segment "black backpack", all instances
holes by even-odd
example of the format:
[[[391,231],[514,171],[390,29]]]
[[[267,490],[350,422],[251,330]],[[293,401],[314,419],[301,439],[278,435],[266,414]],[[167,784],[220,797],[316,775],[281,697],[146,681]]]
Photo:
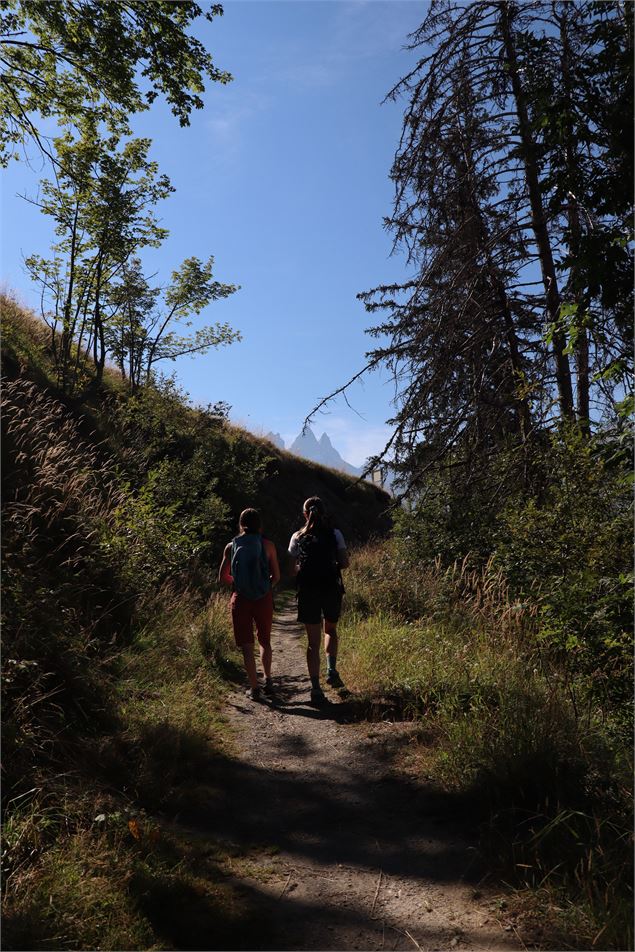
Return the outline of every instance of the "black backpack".
[[[297,559],[299,568],[297,583],[312,586],[327,586],[340,581],[341,576],[337,560],[337,541],[333,530],[321,528],[309,533],[301,535],[298,539],[299,554]]]

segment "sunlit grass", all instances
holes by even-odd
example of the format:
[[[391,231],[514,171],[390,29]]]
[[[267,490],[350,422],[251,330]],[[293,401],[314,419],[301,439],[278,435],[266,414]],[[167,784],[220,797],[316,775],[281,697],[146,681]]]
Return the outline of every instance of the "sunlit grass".
[[[347,607],[341,622],[341,669],[348,687],[372,699],[389,698],[393,708],[421,723],[421,757],[408,753],[430,780],[467,800],[482,829],[482,851],[493,869],[524,886],[528,909],[532,908],[534,889],[550,896],[551,919],[545,934],[562,936],[569,930],[570,947],[589,948],[597,935],[600,949],[629,949],[632,937],[630,746],[622,728],[623,716],[601,708],[589,684],[545,651],[537,637],[536,613],[530,605],[513,603],[503,577],[491,565],[474,572],[466,561],[446,571],[437,566],[413,566],[400,557],[398,544],[389,543],[356,552],[346,577]]]

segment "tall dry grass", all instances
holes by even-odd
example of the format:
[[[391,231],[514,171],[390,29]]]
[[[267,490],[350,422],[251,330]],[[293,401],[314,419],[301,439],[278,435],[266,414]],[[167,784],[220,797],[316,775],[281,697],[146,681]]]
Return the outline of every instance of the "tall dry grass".
[[[4,438],[3,533],[4,585],[3,610],[3,940],[6,948],[146,948],[160,943],[151,908],[147,914],[130,885],[139,881],[138,895],[157,895],[150,903],[159,907],[164,883],[179,891],[204,885],[215,895],[216,883],[199,874],[181,844],[174,845],[152,812],[164,806],[176,811],[187,792],[187,806],[202,804],[209,793],[198,786],[227,733],[218,715],[227,672],[232,667],[228,617],[216,598],[203,613],[198,599],[172,587],[142,594],[121,587],[121,566],[113,563],[102,541],[126,495],[115,466],[101,446],[87,441],[67,408],[32,382],[20,377],[5,383],[2,393]],[[142,630],[132,614],[141,597],[154,605]]]
[[[235,921],[236,896],[225,884],[223,847],[210,858],[210,838],[199,849],[164,819],[177,813],[209,815],[210,798],[220,766],[231,750],[231,738],[221,711],[228,671],[236,670],[236,652],[231,640],[227,600],[214,595],[204,609],[187,594],[138,632],[135,639],[115,652],[102,676],[109,679],[110,726],[75,734],[75,748],[66,744],[66,771],[55,773],[41,758],[36,786],[11,799],[5,812],[3,866],[4,948],[71,948],[140,949],[164,947],[159,914],[166,904],[166,890],[186,905],[196,895],[196,915],[222,926],[227,916],[233,928],[244,927],[245,920]],[[170,907],[170,924],[186,943],[188,911]]]
[[[404,715],[421,721],[421,767],[450,793],[466,798],[482,825],[482,849],[493,868],[530,889],[550,892],[552,909],[565,909],[571,947],[628,949],[632,940],[632,752],[622,729],[623,719],[602,707],[592,685],[545,645],[540,636],[540,616],[535,602],[514,599],[503,574],[491,561],[476,570],[467,558],[445,569],[438,563],[416,566],[396,541],[355,551],[346,578],[346,608],[341,625],[341,666],[347,685],[373,698],[387,697]]]
[[[81,440],[76,423],[58,401],[42,392],[35,384],[19,377],[4,384],[2,394],[3,459],[3,691],[6,769],[3,796],[10,799],[36,783],[37,764],[62,760],[60,744],[70,724],[108,707],[100,683],[100,668],[104,653],[108,654],[114,633],[121,634],[129,619],[129,601],[116,584],[116,570],[103,559],[99,532],[120,497],[111,467],[100,458],[98,449]]]

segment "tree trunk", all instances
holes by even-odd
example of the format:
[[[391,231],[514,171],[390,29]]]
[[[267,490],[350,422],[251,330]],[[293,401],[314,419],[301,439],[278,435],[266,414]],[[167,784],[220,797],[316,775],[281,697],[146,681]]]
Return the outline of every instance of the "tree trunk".
[[[572,108],[571,52],[568,28],[568,11],[565,3],[562,7],[560,16],[554,7],[553,13],[559,27],[561,46],[561,65],[565,108],[568,119],[565,128],[565,151],[567,170],[568,197],[567,202],[567,216],[570,238],[569,246],[572,260],[576,262],[580,253],[581,239],[581,227],[578,207],[579,197],[579,188],[577,171],[578,161],[571,118]],[[580,311],[584,304],[581,289],[576,286],[576,266],[574,262],[570,283],[574,291],[574,303],[578,305],[577,317],[581,320],[577,327],[577,338],[575,348],[576,386],[576,406],[578,422],[582,431],[588,434],[590,430],[589,342],[587,329],[582,322]]]
[[[106,355],[104,326],[101,311],[101,287],[103,264],[100,253],[97,263],[96,270],[94,317],[94,347],[95,385],[101,384],[105,362],[105,353]]]
[[[576,346],[577,398],[577,412],[578,420],[581,430],[587,434],[590,434],[590,386],[589,363],[589,346],[588,333],[586,327],[581,327]]]
[[[511,370],[511,388],[513,395],[518,432],[522,443],[526,443],[531,427],[530,407],[526,397],[519,395],[518,389],[524,378],[519,343],[506,289],[499,270],[491,254],[491,236],[478,199],[472,170],[475,165],[471,139],[464,128],[460,128],[460,135],[463,159],[458,168],[459,178],[467,181],[468,187],[465,203],[476,224],[475,231],[475,238],[477,246],[484,251],[487,264],[488,281],[500,309],[503,320]]]
[[[74,290],[77,249],[77,227],[79,211],[78,202],[75,206],[71,237],[71,242],[69,260],[69,279],[63,309],[62,332],[60,355],[60,361],[57,368],[58,381],[63,391],[67,391],[69,382],[68,375],[72,354],[73,331],[75,323],[72,318],[72,306]]]
[[[558,327],[561,301],[549,235],[543,206],[533,139],[531,131],[526,101],[518,67],[515,43],[512,26],[513,4],[507,0],[503,0],[499,5],[501,27],[518,121],[526,183],[529,196],[532,225],[540,262],[549,319],[555,329],[552,338],[552,347],[555,365],[559,404],[562,417],[570,420],[574,418],[572,383],[568,357],[564,352],[566,345],[565,336]]]

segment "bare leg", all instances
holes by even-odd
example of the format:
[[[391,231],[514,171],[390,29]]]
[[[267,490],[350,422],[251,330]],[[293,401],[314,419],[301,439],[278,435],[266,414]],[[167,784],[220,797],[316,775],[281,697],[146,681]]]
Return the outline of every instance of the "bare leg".
[[[256,689],[258,686],[257,674],[253,643],[247,645],[243,645],[242,648],[245,667],[251,688]]]
[[[260,659],[266,679],[271,679],[272,661],[272,651],[271,644],[269,643],[264,646],[260,643]]]
[[[256,627],[260,650],[260,659],[266,680],[271,678],[272,664],[272,658],[271,637],[273,617],[273,600],[271,595],[262,610],[259,610],[255,618]]]
[[[319,678],[320,670],[320,646],[322,630],[321,624],[305,624],[308,638],[307,653],[307,664],[309,676]]]
[[[338,639],[336,623],[324,620],[324,646],[326,657],[332,656],[336,659],[338,651]]]

